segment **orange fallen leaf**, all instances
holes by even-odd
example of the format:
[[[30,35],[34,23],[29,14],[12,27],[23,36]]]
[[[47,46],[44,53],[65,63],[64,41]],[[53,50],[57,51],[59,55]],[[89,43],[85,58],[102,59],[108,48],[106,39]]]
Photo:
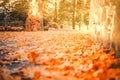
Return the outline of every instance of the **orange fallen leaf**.
[[[37,63],[36,60],[38,56],[39,58],[40,54],[41,53],[32,52],[30,53],[29,53],[27,57],[28,57],[28,61],[31,62],[35,63],[36,64]]]
[[[41,74],[39,74],[41,73],[37,71],[34,73],[34,78],[33,76],[32,80],[39,80]]]

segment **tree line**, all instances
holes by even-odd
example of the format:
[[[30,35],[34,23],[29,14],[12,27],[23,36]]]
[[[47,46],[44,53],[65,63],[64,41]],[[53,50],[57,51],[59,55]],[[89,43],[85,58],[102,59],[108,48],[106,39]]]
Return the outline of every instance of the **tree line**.
[[[43,13],[43,26],[49,25],[47,24],[52,21],[57,23],[58,24],[70,26],[74,27],[72,28],[74,29],[76,25],[88,24],[89,22],[89,10],[88,12],[89,8],[89,0],[86,0],[87,1],[85,4],[85,0],[55,0],[54,1],[52,0],[42,0],[42,9],[41,9]],[[0,3],[0,26],[23,26],[25,27],[26,18],[28,17],[28,11],[30,7],[29,2],[31,0],[15,0],[17,1],[11,0],[13,1],[9,0],[1,0]],[[38,1],[40,0],[36,0]]]

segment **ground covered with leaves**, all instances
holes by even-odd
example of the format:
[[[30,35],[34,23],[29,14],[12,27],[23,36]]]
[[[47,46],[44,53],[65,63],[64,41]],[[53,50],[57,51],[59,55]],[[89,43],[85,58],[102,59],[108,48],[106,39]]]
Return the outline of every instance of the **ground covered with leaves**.
[[[118,68],[112,68],[112,64],[115,64],[114,53],[114,51],[108,49],[96,43],[91,39],[90,35],[81,33],[82,32],[74,31],[50,31],[46,32],[42,31],[44,32],[0,32],[0,80],[120,80],[120,69]]]

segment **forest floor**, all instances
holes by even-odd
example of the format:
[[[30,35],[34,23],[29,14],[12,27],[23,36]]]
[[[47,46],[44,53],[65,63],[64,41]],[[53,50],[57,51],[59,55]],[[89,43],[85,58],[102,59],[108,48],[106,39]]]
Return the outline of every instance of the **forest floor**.
[[[42,32],[0,32],[0,80],[120,80],[120,68],[119,68],[115,66],[116,62],[116,59],[114,59],[114,51],[108,49],[99,44],[92,41],[91,36],[88,34],[83,33],[78,31],[48,31],[44,32],[40,31]]]

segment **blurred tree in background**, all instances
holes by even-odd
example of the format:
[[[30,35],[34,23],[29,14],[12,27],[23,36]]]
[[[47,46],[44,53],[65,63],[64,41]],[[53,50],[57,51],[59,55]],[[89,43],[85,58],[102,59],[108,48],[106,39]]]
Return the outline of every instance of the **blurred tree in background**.
[[[74,26],[75,28],[75,25],[79,25],[79,26],[83,24],[84,24],[88,25],[89,21],[89,11],[90,1],[88,0],[54,0],[56,1],[52,0],[43,0],[43,10],[44,14],[43,12],[44,20],[45,20],[49,22],[49,21],[53,21],[58,23],[59,24],[70,26]]]
[[[29,9],[29,5],[27,4],[30,3],[26,0],[16,0],[18,1],[11,0],[13,1],[9,0],[1,0],[0,5],[0,26],[5,26],[6,29],[8,25],[9,26],[24,26],[25,24],[26,19],[27,17],[27,13]]]
[[[1,0],[0,2],[0,6],[2,10],[1,13],[2,14],[4,15],[0,15],[3,17],[3,21],[1,21],[3,25],[3,22],[6,30],[6,28],[9,24],[9,18],[10,14],[9,13],[11,8],[9,2],[10,4],[10,0]]]
[[[16,23],[18,23],[18,25],[26,26],[25,25],[25,23],[27,16],[28,13],[27,13],[29,9],[29,4],[28,0],[16,0],[18,1],[14,1],[12,4],[12,8],[13,6],[10,18],[11,20],[11,25],[12,25],[16,26]],[[14,24],[15,22],[15,25]]]
[[[40,0],[42,1],[42,5],[40,6],[42,6],[43,18],[43,24],[44,26],[48,25],[48,23],[52,21],[53,22],[55,22],[59,24],[60,25],[64,25],[70,27],[70,26],[74,26],[73,29],[74,29],[76,25],[79,26],[84,25],[82,24],[87,24],[88,26],[89,18],[89,4],[90,0]],[[25,27],[25,22],[28,15],[28,11],[30,7],[29,2],[29,0],[0,0],[0,25],[3,26],[18,26],[20,25]]]

